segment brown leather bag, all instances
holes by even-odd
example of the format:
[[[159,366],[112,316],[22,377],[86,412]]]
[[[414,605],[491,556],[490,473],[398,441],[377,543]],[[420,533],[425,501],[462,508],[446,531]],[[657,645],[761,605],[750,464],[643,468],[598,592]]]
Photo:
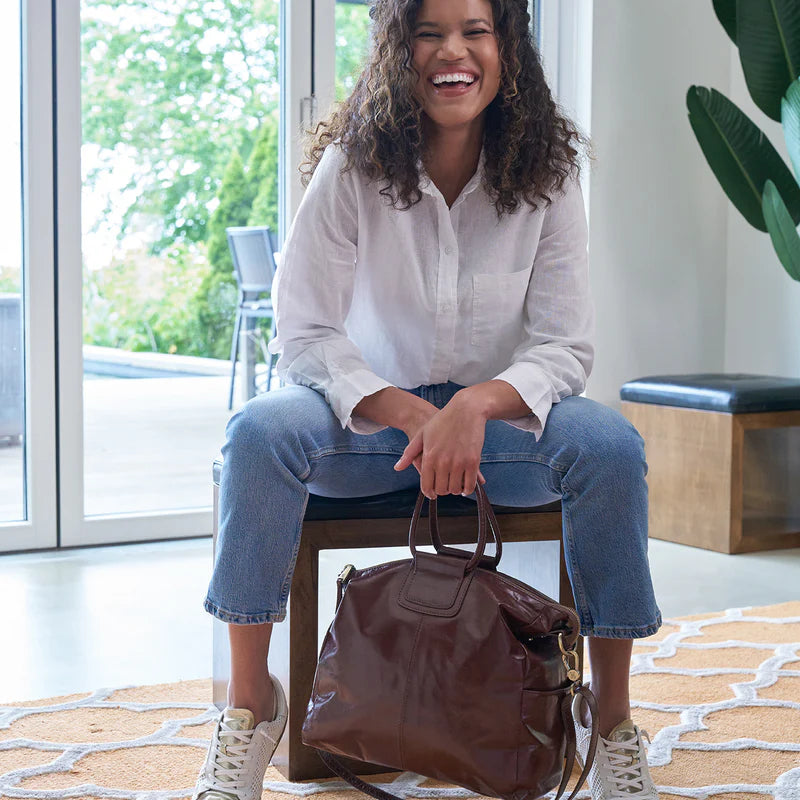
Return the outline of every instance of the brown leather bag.
[[[587,760],[572,799],[588,775],[597,741],[596,706],[590,690],[581,683],[576,645],[580,625],[575,611],[495,569],[503,552],[498,523],[482,485],[477,485],[478,545],[474,554],[441,544],[435,500],[430,501],[428,520],[435,554],[416,550],[416,530],[425,496],[420,492],[411,521],[409,542],[412,558],[356,570],[349,564],[338,578],[337,612],[323,642],[302,732],[302,743],[314,747],[331,770],[360,790],[382,800],[396,797],[356,777],[331,753],[445,781],[485,795],[513,800],[534,800],[560,784],[556,800],[563,794],[575,760],[575,736],[570,705],[574,694],[581,693],[591,709],[593,733]],[[492,530],[496,554],[486,557],[487,529]]]

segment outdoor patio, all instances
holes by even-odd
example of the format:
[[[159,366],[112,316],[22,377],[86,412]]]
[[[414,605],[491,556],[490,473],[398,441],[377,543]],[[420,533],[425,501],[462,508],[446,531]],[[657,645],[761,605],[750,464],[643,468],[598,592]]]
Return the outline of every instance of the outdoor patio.
[[[226,410],[230,377],[218,376],[134,379],[96,378],[84,381],[85,429],[85,514],[90,515],[130,513],[210,507],[212,502],[211,468],[224,440],[225,425],[233,412]],[[22,519],[22,446],[0,446],[0,522]],[[235,411],[243,402],[239,373],[233,401]],[[280,386],[275,377],[271,388]]]

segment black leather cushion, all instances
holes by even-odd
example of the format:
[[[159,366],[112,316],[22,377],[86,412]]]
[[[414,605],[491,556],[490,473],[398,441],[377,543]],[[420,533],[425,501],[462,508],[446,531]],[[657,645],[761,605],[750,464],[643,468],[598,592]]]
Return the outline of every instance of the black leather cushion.
[[[630,381],[623,385],[620,394],[622,400],[733,413],[780,411],[800,409],[800,380],[780,377],[746,374],[703,374],[651,376]]]
[[[357,498],[331,498],[310,494],[305,516],[305,520],[320,520],[366,518],[393,518],[404,517],[411,518],[419,492],[415,487],[411,489]],[[477,501],[457,495],[444,495],[437,500],[437,516],[477,516]],[[561,501],[556,501],[546,505],[531,507],[512,507],[492,505],[496,514],[507,513],[526,513],[559,512],[561,508]],[[216,460],[213,466],[213,480],[218,486],[223,462]],[[427,517],[428,503],[424,503],[421,517]]]

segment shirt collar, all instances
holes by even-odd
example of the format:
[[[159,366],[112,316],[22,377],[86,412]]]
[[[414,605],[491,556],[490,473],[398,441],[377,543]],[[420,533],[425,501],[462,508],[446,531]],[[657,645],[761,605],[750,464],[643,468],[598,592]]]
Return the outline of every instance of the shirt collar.
[[[485,148],[482,144],[478,165],[475,173],[469,180],[462,190],[459,199],[464,197],[480,185],[483,175],[485,164]],[[425,169],[421,158],[417,162],[417,166],[420,177],[419,186],[420,191],[435,197],[441,195],[441,193],[430,178]]]

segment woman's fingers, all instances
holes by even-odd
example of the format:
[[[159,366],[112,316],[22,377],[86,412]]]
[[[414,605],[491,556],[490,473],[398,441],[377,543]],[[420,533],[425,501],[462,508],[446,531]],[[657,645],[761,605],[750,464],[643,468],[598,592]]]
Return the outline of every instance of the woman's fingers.
[[[465,475],[463,486],[462,494],[469,495],[473,493],[476,489],[476,484],[478,479],[478,475],[477,471],[467,471]]]

